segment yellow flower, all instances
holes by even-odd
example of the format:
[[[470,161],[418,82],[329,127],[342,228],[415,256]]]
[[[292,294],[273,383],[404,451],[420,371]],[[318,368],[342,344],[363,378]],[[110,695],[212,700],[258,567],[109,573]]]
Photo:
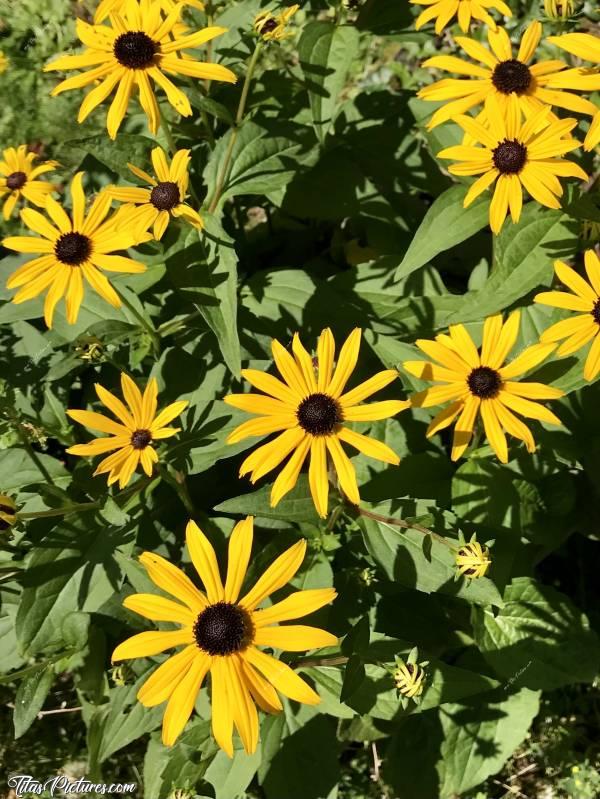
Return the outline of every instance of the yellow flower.
[[[548,37],[547,41],[572,54],[584,60],[590,61],[596,64],[600,64],[600,38],[596,35],[588,33],[569,33],[561,35]],[[574,76],[583,83],[588,91],[595,91],[600,89],[600,70],[586,67],[574,68],[562,74],[554,76],[549,84],[550,88],[564,88],[563,84]],[[584,148],[591,151],[600,141],[600,112],[597,112],[592,121],[584,142]]]
[[[0,74],[6,71],[8,67],[9,63],[9,61],[5,54],[1,51],[0,52]]]
[[[559,322],[546,329],[539,340],[543,342],[563,342],[555,353],[560,356],[567,356],[577,351],[593,340],[584,368],[584,378],[590,382],[600,373],[600,260],[593,249],[585,252],[585,266],[588,282],[562,261],[555,261],[555,272],[557,277],[572,292],[550,291],[537,294],[533,301],[541,304],[573,311],[577,313]]]
[[[55,188],[53,184],[35,179],[41,175],[55,169],[59,164],[55,161],[46,161],[36,166],[32,163],[39,157],[33,152],[27,152],[27,145],[21,145],[17,148],[10,147],[3,151],[0,163],[0,198],[5,197],[3,209],[3,216],[5,220],[9,219],[18,201],[22,198],[38,206],[43,207],[49,194],[53,192]]]
[[[15,524],[17,518],[16,515],[16,504],[12,498],[4,494],[0,494],[0,532],[7,530]]]
[[[184,218],[196,228],[201,228],[203,224],[202,219],[196,211],[184,202],[189,182],[188,170],[190,159],[189,150],[178,150],[169,166],[164,152],[160,146],[152,150],[152,162],[157,179],[132,164],[127,164],[132,173],[149,184],[151,188],[133,188],[112,186],[107,189],[113,198],[122,202],[135,204],[138,208],[135,223],[135,231],[145,231],[153,224],[154,239],[160,240],[166,230],[170,216]]]
[[[512,12],[503,0],[410,0],[411,3],[428,6],[417,18],[415,25],[418,30],[431,20],[435,19],[435,33],[439,35],[452,19],[456,16],[463,32],[468,32],[472,18],[486,23],[491,29],[496,29],[496,23],[487,11],[487,9],[493,8],[507,17],[512,17]]]
[[[242,375],[255,387],[267,394],[238,394],[225,397],[224,402],[258,416],[237,427],[228,437],[228,443],[233,444],[250,437],[279,432],[277,438],[260,447],[245,459],[240,469],[240,477],[249,473],[252,484],[275,468],[289,455],[293,453],[273,484],[270,500],[272,508],[294,487],[305,460],[310,451],[309,484],[316,510],[322,518],[327,515],[329,485],[327,460],[330,456],[342,490],[352,504],[358,504],[360,500],[354,467],[342,447],[342,442],[373,458],[396,465],[400,459],[387,445],[351,430],[343,423],[373,421],[388,418],[409,407],[410,402],[391,400],[364,405],[358,404],[395,380],[398,375],[395,369],[382,371],[344,394],[345,387],[356,366],[360,347],[361,329],[355,328],[342,347],[334,370],[335,341],[328,327],[320,335],[317,347],[317,368],[296,333],[293,338],[293,356],[276,340],[271,341],[273,357],[284,382],[271,375],[252,369],[242,370]]]
[[[130,377],[121,373],[121,386],[125,404],[99,384],[94,384],[98,399],[118,418],[117,422],[98,413],[84,410],[67,410],[67,414],[76,421],[92,429],[109,434],[109,437],[98,438],[87,444],[78,444],[70,447],[66,452],[80,456],[92,456],[109,452],[114,453],[100,462],[93,476],[108,473],[108,486],[119,480],[119,488],[125,487],[140,463],[146,475],[151,476],[153,472],[153,464],[158,461],[158,456],[151,443],[176,435],[181,428],[167,427],[168,423],[181,414],[188,405],[188,401],[178,401],[169,405],[157,414],[157,381],[152,377],[148,382],[143,395]]]
[[[560,21],[565,21],[574,15],[577,9],[578,4],[577,0],[544,0],[544,8],[546,16],[551,20]]]
[[[112,254],[152,238],[148,233],[138,237],[127,227],[126,220],[134,211],[125,207],[107,219],[112,200],[108,192],[101,192],[94,200],[86,217],[86,200],[82,185],[83,172],[78,172],[71,183],[72,213],[70,217],[56,200],[49,196],[46,201],[46,216],[32,209],[21,210],[21,218],[27,227],[42,238],[16,236],[7,238],[2,242],[5,247],[23,253],[35,253],[41,256],[22,265],[7,280],[7,289],[22,287],[12,300],[17,304],[31,299],[48,289],[44,306],[44,316],[47,326],[51,329],[55,307],[65,294],[67,322],[76,323],[84,294],[84,281],[114,307],[120,307],[121,300],[102,271],[115,272],[140,273],[145,271],[145,265],[124,256]]]
[[[93,85],[81,105],[78,117],[80,123],[118,87],[107,116],[107,129],[110,137],[114,139],[126,113],[131,96],[137,87],[141,104],[153,133],[157,132],[161,119],[152,81],[162,88],[172,106],[183,116],[190,116],[192,112],[188,98],[164,73],[235,83],[236,75],[223,65],[195,61],[190,58],[181,58],[181,50],[198,47],[226,31],[222,27],[209,27],[186,36],[171,37],[182,7],[179,3],[163,21],[160,4],[149,5],[141,0],[126,0],[123,14],[110,14],[111,25],[90,25],[78,18],[77,23],[78,36],[87,48],[81,55],[65,55],[45,67],[45,71],[93,68],[59,83],[52,92],[53,97],[65,91]]]
[[[519,332],[520,313],[514,310],[503,325],[502,315],[487,317],[483,327],[483,343],[479,351],[464,326],[460,324],[450,326],[448,335],[440,334],[433,340],[417,340],[416,345],[434,361],[410,361],[403,364],[406,371],[422,379],[441,383],[412,396],[412,406],[426,408],[445,403],[451,403],[433,419],[426,432],[429,437],[446,428],[458,417],[455,427],[451,457],[454,462],[463,455],[471,440],[476,419],[480,413],[487,439],[501,462],[509,461],[505,432],[525,442],[529,452],[535,452],[535,443],[529,428],[512,412],[550,424],[561,425],[560,420],[543,405],[530,401],[556,399],[564,395],[561,390],[535,382],[520,382],[513,379],[538,366],[555,348],[554,344],[538,343],[526,348],[509,364],[502,366],[515,343]]]
[[[310,686],[285,663],[262,651],[259,647],[293,651],[301,651],[336,645],[336,637],[318,628],[302,625],[281,626],[277,623],[308,615],[332,601],[337,594],[333,588],[297,591],[264,609],[257,608],[267,597],[288,584],[300,567],[306,553],[306,541],[300,540],[276,559],[249,591],[239,599],[250,558],[253,539],[253,518],[249,517],[235,525],[229,539],[227,576],[223,585],[214,548],[194,522],[190,521],[185,529],[189,554],[206,592],[202,593],[182,571],[157,554],[146,552],[140,558],[154,584],[179,601],[152,594],[134,594],[124,600],[125,607],[149,619],[179,624],[180,630],[142,632],[121,643],[112,654],[112,661],[156,655],[178,645],[186,647],[162,663],[138,691],[137,699],[148,708],[167,702],[163,720],[162,742],[170,747],[183,730],[193,710],[197,695],[207,674],[211,676],[212,712],[212,731],[217,743],[229,756],[233,756],[233,730],[235,724],[246,752],[255,752],[258,743],[259,727],[256,705],[266,712],[277,713],[283,709],[278,692],[298,702],[316,706],[321,699]]]
[[[544,107],[522,124],[518,103],[514,97],[508,105],[505,117],[501,111],[494,97],[490,99],[490,130],[469,116],[460,115],[454,120],[476,141],[484,146],[459,145],[447,148],[438,153],[438,157],[456,160],[462,163],[449,166],[448,171],[457,175],[481,175],[470,188],[464,200],[464,207],[468,207],[485,189],[496,183],[489,213],[490,225],[494,233],[499,234],[509,209],[513,222],[519,222],[523,201],[522,188],[526,189],[534,200],[544,206],[555,209],[560,208],[559,198],[564,191],[557,177],[577,177],[584,180],[588,177],[580,166],[560,157],[580,146],[578,142],[567,134],[577,125],[575,118],[547,123],[550,108]]]
[[[456,564],[459,576],[464,576],[470,579],[478,579],[485,576],[491,564],[489,549],[487,546],[482,546],[477,540],[474,534],[470,541],[462,543],[456,554]]]
[[[485,103],[481,121],[489,120],[491,127],[495,124],[496,112],[489,108],[490,97],[496,99],[501,115],[506,116],[510,98],[517,98],[521,112],[528,119],[545,105],[555,106],[575,112],[593,116],[597,110],[596,106],[588,100],[571,93],[549,89],[548,84],[552,77],[566,68],[566,64],[557,60],[543,60],[531,65],[542,35],[542,24],[534,20],[525,31],[515,59],[509,35],[504,28],[487,31],[487,37],[490,50],[472,38],[456,37],[456,41],[467,55],[480,63],[476,64],[464,59],[446,55],[435,56],[425,61],[423,66],[444,70],[466,76],[458,79],[444,79],[423,88],[419,91],[418,96],[427,101],[449,101],[434,113],[428,125],[430,129]],[[573,70],[567,70],[563,88],[575,90],[586,90],[586,81]]]
[[[408,705],[408,700],[412,699],[416,704],[420,704],[420,698],[423,692],[426,678],[425,666],[429,665],[427,661],[418,662],[418,650],[415,646],[408,655],[406,662],[397,655],[395,656],[396,668],[392,670],[392,674],[396,687],[401,699],[401,704],[405,709]]]
[[[111,14],[119,13],[123,14],[126,8],[127,0],[100,0],[94,16],[94,24],[100,24]],[[176,8],[176,0],[158,0],[157,4],[166,15],[170,13]],[[204,10],[204,4],[198,0],[179,0],[183,6],[189,6],[200,10]]]
[[[287,30],[288,23],[292,16],[299,10],[299,4],[295,4],[286,8],[278,15],[274,15],[268,11],[261,12],[255,17],[254,24],[254,28],[257,34],[265,41],[277,40],[278,41],[292,36],[293,32]]]

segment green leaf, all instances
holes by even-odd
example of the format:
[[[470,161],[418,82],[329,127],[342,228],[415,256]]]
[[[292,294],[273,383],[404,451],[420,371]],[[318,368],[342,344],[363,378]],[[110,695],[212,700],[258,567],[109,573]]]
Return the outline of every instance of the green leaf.
[[[431,551],[424,550],[425,536],[422,532],[412,529],[402,529],[386,522],[361,517],[360,523],[363,531],[363,539],[367,549],[378,565],[390,580],[427,593],[437,592],[459,597],[476,604],[502,604],[501,596],[493,582],[488,577],[470,581],[465,578],[456,579],[455,554],[451,546],[444,545],[434,537],[431,541]],[[427,526],[429,519],[419,519],[420,525]]]
[[[259,746],[254,753],[248,754],[242,749],[235,749],[231,759],[223,750],[216,753],[203,778],[215,788],[215,799],[237,799],[242,796],[253,778],[261,761],[261,750]]]
[[[29,728],[42,708],[54,680],[54,671],[52,667],[42,667],[22,679],[17,690],[13,718],[16,739],[20,738]]]
[[[428,210],[395,274],[395,279],[400,280],[428,263],[440,253],[447,250],[468,239],[488,224],[488,215],[489,199],[485,196],[480,196],[466,209],[462,206],[468,188],[456,185],[448,189],[436,199]]]
[[[91,155],[121,177],[134,183],[135,179],[128,167],[128,162],[142,168],[148,164],[151,151],[157,142],[145,136],[121,133],[116,141],[112,141],[104,134],[70,140],[63,143],[64,151],[68,156],[68,161],[76,167],[80,165],[86,155]]]
[[[539,711],[539,694],[525,689],[517,693],[499,698],[494,701],[477,704],[446,705],[436,714],[430,713],[415,715],[406,721],[392,739],[384,765],[384,777],[398,796],[414,796],[420,799],[448,799],[465,793],[481,783],[489,776],[496,773],[524,739],[532,721]]]
[[[271,485],[266,485],[256,491],[227,500],[215,507],[215,511],[233,514],[248,514],[261,518],[295,522],[307,522],[318,523],[319,517],[315,509],[308,485],[308,478],[301,474],[295,487],[280,501],[276,507],[271,507],[270,502]]]
[[[150,739],[144,761],[144,799],[166,799],[178,790],[194,789],[203,778],[213,759],[219,750],[217,745],[212,737],[210,721],[200,720],[190,725],[172,747],[165,747],[157,736],[153,735]]]
[[[514,578],[504,591],[504,606],[495,614],[490,610],[477,610],[475,617],[474,633],[476,642],[490,665],[512,685],[547,690],[579,682],[591,682],[597,673],[600,656],[600,643],[597,635],[590,628],[587,617],[563,594],[528,577]]]
[[[95,612],[115,594],[119,587],[121,574],[114,556],[115,551],[129,551],[132,541],[126,542],[122,532],[94,527],[88,514],[76,527],[64,521],[52,530],[52,539],[35,548],[23,576],[24,588],[16,620],[17,636],[21,650],[27,654],[39,652],[50,644],[59,645],[63,640],[62,624],[66,615],[73,611]]]
[[[88,743],[91,774],[97,773],[98,766],[113,754],[145,734],[155,729],[160,725],[164,711],[164,707],[145,708],[136,698],[137,692],[149,676],[149,672],[145,672],[133,685],[119,686],[111,689],[109,702],[95,709],[88,723]]]
[[[0,483],[3,492],[9,493],[37,483],[47,484],[47,474],[51,477],[55,484],[59,486],[65,486],[70,483],[71,477],[62,464],[54,458],[42,453],[36,453],[34,458],[24,449],[12,448],[0,452]]]
[[[298,54],[308,90],[311,110],[316,132],[320,140],[324,140],[340,108],[339,96],[345,85],[348,72],[358,54],[359,42],[359,33],[353,26],[336,26],[332,22],[314,21],[305,26],[298,44]]]
[[[192,229],[186,239],[184,248],[176,253],[169,263],[170,276],[184,296],[194,304],[216,336],[225,362],[233,374],[238,376],[241,368],[241,357],[237,326],[237,266],[238,260],[233,241],[224,231],[216,216],[205,216],[205,228],[201,231]]]
[[[553,260],[571,254],[576,248],[578,231],[575,223],[563,212],[539,208],[535,202],[525,205],[519,225],[513,225],[508,219],[497,239],[494,262],[489,279],[481,290],[468,293],[450,321],[463,323],[478,320],[507,308],[528,293],[541,286],[549,286],[553,277]]]
[[[221,176],[225,154],[231,144],[231,137],[235,136],[231,159],[231,167],[223,188],[218,207],[226,200],[236,196],[252,194],[263,194],[268,196],[287,186],[298,171],[299,166],[310,158],[314,137],[310,129],[290,124],[269,128],[249,120],[243,124],[238,131],[232,129],[219,140],[208,161],[203,174],[204,180],[209,187],[216,187]]]

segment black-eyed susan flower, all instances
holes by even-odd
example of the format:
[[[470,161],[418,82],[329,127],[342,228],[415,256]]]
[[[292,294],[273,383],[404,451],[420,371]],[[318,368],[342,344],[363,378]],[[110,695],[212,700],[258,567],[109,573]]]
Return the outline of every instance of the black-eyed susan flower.
[[[481,120],[494,130],[498,116],[507,117],[509,98],[516,98],[521,112],[528,119],[545,105],[559,107],[570,111],[594,116],[598,108],[588,100],[570,92],[547,88],[552,77],[566,68],[567,64],[558,60],[541,60],[532,65],[542,34],[542,24],[536,20],[525,29],[515,58],[508,33],[501,27],[487,32],[489,49],[473,38],[457,37],[456,41],[472,60],[445,55],[435,56],[425,61],[423,66],[448,71],[466,77],[443,79],[421,89],[417,96],[427,101],[447,101],[442,107],[436,110],[428,124],[429,129],[480,106],[485,106]],[[563,89],[586,90],[586,81],[572,70],[567,70]],[[498,108],[488,102],[493,97]]]
[[[555,261],[555,273],[559,280],[568,288],[570,292],[558,291],[541,292],[533,299],[537,303],[576,312],[568,318],[561,320],[544,331],[539,339],[543,342],[563,342],[556,351],[557,356],[566,356],[574,353],[592,341],[584,367],[584,378],[590,382],[600,373],[600,260],[594,250],[587,250],[584,257],[588,282],[568,265],[560,261]]]
[[[112,14],[116,13],[123,14],[126,8],[127,0],[101,0],[94,14],[94,24],[100,24]],[[169,13],[173,12],[177,4],[176,0],[157,0],[156,4],[159,5],[163,13],[168,15]],[[198,0],[179,0],[182,6],[187,6],[202,10],[204,9],[204,4]]]
[[[180,428],[168,427],[169,422],[179,416],[188,405],[188,401],[178,401],[170,404],[157,414],[158,387],[155,378],[149,379],[143,394],[128,375],[121,373],[121,388],[125,403],[99,384],[94,385],[99,400],[114,414],[118,422],[96,412],[81,410],[66,410],[69,417],[91,429],[109,434],[109,436],[95,439],[91,443],[71,446],[66,452],[80,456],[92,456],[112,452],[109,456],[102,460],[94,472],[94,476],[108,473],[108,486],[119,480],[119,488],[125,488],[139,464],[148,477],[153,474],[153,466],[158,460],[158,455],[152,444],[180,433]]]
[[[8,529],[14,525],[17,519],[16,512],[16,505],[13,499],[9,496],[4,494],[0,494],[0,533]]]
[[[166,74],[230,82],[235,82],[236,76],[231,70],[219,64],[199,62],[191,58],[180,57],[184,50],[198,47],[225,32],[225,28],[209,27],[184,36],[173,36],[173,30],[179,19],[182,5],[178,3],[165,19],[162,15],[160,3],[149,4],[141,0],[126,0],[122,14],[110,14],[110,25],[91,25],[77,19],[77,34],[87,49],[80,55],[64,55],[44,68],[50,70],[90,69],[60,83],[51,94],[56,95],[68,90],[92,86],[81,105],[78,117],[80,123],[116,89],[107,117],[107,129],[110,137],[114,139],[126,113],[131,96],[137,88],[141,105],[146,114],[151,132],[157,133],[160,121],[160,114],[153,84],[157,84],[165,93],[170,104],[183,116],[190,116],[192,112],[188,98],[183,91],[174,84]]]
[[[396,666],[392,672],[395,685],[399,695],[402,706],[406,708],[410,699],[419,704],[425,686],[426,676],[426,667],[429,663],[429,661],[418,662],[418,650],[416,647],[411,650],[405,662],[400,656],[395,656]]]
[[[227,442],[233,444],[252,436],[280,433],[275,439],[257,449],[245,459],[240,469],[240,476],[249,474],[252,483],[279,466],[285,458],[290,457],[273,484],[270,500],[273,507],[294,487],[305,460],[310,452],[309,483],[315,507],[321,518],[327,515],[329,487],[328,476],[328,455],[337,474],[341,489],[351,503],[358,504],[360,499],[354,467],[341,445],[345,443],[366,455],[394,465],[399,464],[399,458],[387,445],[351,430],[345,423],[373,421],[388,418],[410,406],[408,401],[390,400],[360,406],[363,400],[393,382],[398,375],[395,369],[382,371],[349,391],[344,389],[356,365],[360,348],[361,330],[356,327],[343,344],[334,370],[335,342],[331,331],[328,327],[320,335],[317,347],[316,370],[313,360],[302,344],[297,333],[293,336],[292,355],[276,340],[272,340],[272,355],[283,382],[272,375],[251,369],[242,370],[242,377],[265,394],[236,394],[225,397],[225,402],[259,417],[242,424],[229,435]]]
[[[185,203],[189,181],[188,171],[190,159],[189,150],[178,150],[169,165],[162,147],[155,147],[150,154],[156,178],[132,164],[127,165],[134,175],[149,184],[150,188],[141,188],[112,186],[107,189],[113,198],[119,201],[136,205],[138,210],[135,223],[135,231],[142,232],[153,226],[154,239],[160,240],[164,234],[171,216],[183,218],[197,228],[201,228],[203,224],[201,217],[192,207]]]
[[[229,756],[233,756],[233,728],[237,730],[247,753],[256,751],[259,735],[257,706],[268,713],[276,713],[283,709],[278,692],[298,702],[315,705],[321,701],[317,693],[287,664],[264,652],[260,647],[292,651],[303,651],[337,644],[337,638],[322,629],[304,625],[282,625],[278,624],[308,615],[332,601],[337,594],[333,588],[300,590],[262,610],[258,606],[272,594],[288,584],[300,567],[306,553],[306,541],[300,540],[276,559],[248,592],[240,596],[251,554],[253,538],[253,518],[248,517],[235,526],[229,540],[227,576],[223,584],[214,548],[194,522],[187,524],[186,539],[191,559],[205,590],[201,592],[182,571],[157,554],[145,552],[140,559],[151,580],[174,599],[152,594],[135,594],[124,599],[125,607],[151,620],[173,622],[180,627],[172,631],[142,632],[121,643],[112,654],[112,661],[153,656],[173,647],[185,647],[161,664],[139,690],[137,698],[145,707],[152,707],[167,702],[163,720],[162,737],[164,745],[171,746],[185,727],[206,676],[211,673],[212,731],[217,743]]]
[[[563,155],[579,147],[579,142],[568,135],[577,123],[574,119],[548,122],[549,107],[544,107],[522,124],[517,101],[512,97],[504,117],[494,97],[490,97],[490,106],[493,112],[494,124],[489,129],[469,116],[459,115],[454,119],[479,145],[460,145],[447,148],[438,153],[438,157],[461,162],[448,167],[448,171],[456,175],[481,175],[470,187],[464,199],[464,207],[468,207],[481,193],[495,183],[494,193],[490,204],[489,219],[493,232],[499,234],[509,209],[513,222],[518,222],[522,208],[524,187],[535,201],[546,207],[558,209],[563,190],[558,177],[576,177],[586,181],[587,175],[578,164],[562,159]]]
[[[562,35],[548,37],[547,41],[572,54],[584,60],[600,66],[600,39],[597,35],[589,33],[568,33]],[[596,91],[600,89],[600,72],[599,68],[578,67],[552,77],[548,87],[560,89],[564,88],[564,84],[570,80],[575,79],[583,83],[587,91]],[[584,148],[591,151],[600,141],[600,112],[596,112],[584,141]]]
[[[34,162],[37,158],[36,153],[27,151],[27,145],[21,145],[17,148],[11,147],[3,151],[0,163],[0,199],[4,198],[3,215],[5,220],[9,219],[19,200],[23,199],[30,202],[39,207],[44,207],[47,198],[55,189],[54,184],[36,179],[41,175],[54,170],[58,165],[56,161],[47,161],[35,166]]]
[[[430,380],[438,384],[412,396],[412,406],[425,408],[450,403],[431,422],[426,433],[429,437],[448,427],[456,420],[451,457],[455,461],[462,456],[471,441],[476,420],[481,417],[486,437],[500,461],[504,463],[508,462],[507,433],[523,441],[529,452],[535,452],[535,443],[530,430],[515,414],[560,426],[560,420],[545,406],[532,400],[548,400],[560,398],[564,394],[561,390],[536,382],[522,382],[515,379],[537,366],[554,350],[556,345],[551,343],[537,343],[526,348],[511,362],[503,365],[515,344],[519,332],[520,312],[514,311],[503,324],[502,314],[486,318],[483,328],[482,347],[478,349],[464,326],[460,324],[450,326],[448,334],[440,334],[433,340],[417,340],[416,345],[433,361],[408,361],[403,364],[406,371],[424,380]]]
[[[459,25],[463,32],[468,32],[472,19],[484,22],[492,29],[496,29],[496,24],[492,16],[488,12],[489,8],[495,10],[508,17],[512,16],[511,10],[503,0],[410,0],[410,2],[418,5],[427,6],[417,18],[415,25],[417,31],[429,22],[435,19],[435,34],[440,34],[449,23],[456,17]]]
[[[478,579],[485,576],[491,565],[491,561],[489,547],[484,545],[477,541],[476,534],[473,534],[469,542],[462,539],[456,554],[455,562],[457,569],[457,576],[463,576],[469,579]]]
[[[5,54],[1,51],[0,52],[0,74],[1,74],[6,71],[8,67],[9,61]]]
[[[67,322],[72,324],[76,322],[84,294],[85,282],[114,307],[120,307],[121,300],[103,272],[141,273],[145,271],[145,265],[129,258],[115,253],[152,238],[149,234],[135,235],[126,225],[127,217],[134,213],[134,209],[124,208],[107,218],[113,199],[104,191],[96,197],[86,215],[86,200],[82,184],[83,172],[75,174],[71,184],[72,212],[70,217],[60,204],[50,196],[46,200],[46,216],[32,209],[21,210],[21,217],[26,226],[42,238],[17,236],[5,238],[2,245],[17,252],[39,254],[37,258],[27,262],[16,270],[7,281],[7,288],[20,288],[12,301],[17,304],[32,299],[47,290],[44,311],[45,322],[51,329],[55,308],[60,299],[65,296]]]
[[[275,15],[269,11],[264,11],[258,14],[254,21],[254,29],[263,41],[279,41],[294,35],[293,32],[288,30],[288,24],[292,16],[298,11],[299,5],[295,4],[283,9],[279,14]]]

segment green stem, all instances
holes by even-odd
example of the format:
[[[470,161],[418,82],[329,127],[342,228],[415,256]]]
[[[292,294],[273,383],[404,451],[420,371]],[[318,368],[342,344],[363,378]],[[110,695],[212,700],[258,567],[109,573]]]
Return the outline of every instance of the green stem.
[[[98,501],[93,502],[74,504],[60,508],[56,508],[43,511],[24,513],[17,513],[17,520],[25,520],[41,518],[47,518],[59,516],[65,516],[75,512],[98,509],[102,507],[102,504]]]
[[[151,325],[137,310],[132,304],[116,286],[113,286],[123,304],[132,314],[148,334],[152,341],[154,352],[157,357],[160,353],[160,339],[155,329]]]
[[[165,135],[170,153],[173,157],[177,151],[177,149],[172,133],[170,126],[159,103],[158,108],[159,112],[161,127]]]
[[[341,656],[327,656],[321,657],[300,659],[292,663],[291,667],[295,669],[316,667],[323,666],[330,666],[343,665],[347,663],[349,659],[348,657],[340,655]]]
[[[188,491],[185,476],[182,472],[176,471],[173,475],[168,468],[159,463],[158,470],[161,476],[174,489],[186,510],[191,517],[196,516],[196,511]]]
[[[33,448],[27,436],[22,427],[21,421],[16,413],[12,408],[8,408],[7,410],[12,421],[15,429],[20,439],[30,458],[36,466],[48,484],[54,485],[54,481],[47,469],[38,455]]]
[[[231,134],[226,153],[225,154],[222,167],[209,208],[209,213],[213,213],[217,207],[228,175],[233,151],[241,123],[243,119],[248,98],[252,79],[261,50],[261,42],[258,41],[249,63],[236,115],[234,127],[231,130]]]
[[[182,318],[169,321],[160,326],[157,330],[157,334],[162,338],[170,335],[176,332],[183,327],[189,322],[201,316],[201,311],[195,311]]]

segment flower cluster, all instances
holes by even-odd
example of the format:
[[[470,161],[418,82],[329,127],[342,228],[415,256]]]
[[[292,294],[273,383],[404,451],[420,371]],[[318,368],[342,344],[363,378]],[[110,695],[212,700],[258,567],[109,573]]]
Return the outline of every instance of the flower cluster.
[[[499,233],[509,212],[514,223],[519,221],[523,203],[523,189],[540,205],[559,209],[563,190],[559,177],[586,180],[588,176],[578,164],[563,158],[581,144],[571,134],[578,121],[573,118],[558,118],[555,108],[594,117],[583,145],[590,150],[600,141],[600,113],[591,101],[576,94],[600,89],[600,73],[584,67],[571,68],[562,60],[540,58],[538,54],[542,37],[542,23],[533,21],[524,32],[516,53],[506,30],[488,18],[487,46],[471,36],[457,36],[456,41],[462,52],[461,56],[435,56],[424,61],[424,67],[461,76],[441,79],[421,89],[419,95],[423,100],[444,103],[432,115],[428,124],[429,130],[449,121],[458,124],[465,134],[461,145],[445,148],[437,156],[455,162],[449,168],[450,173],[461,176],[479,176],[465,196],[464,206],[468,207],[483,191],[495,186],[489,214],[490,226],[495,234]],[[589,34],[566,34],[548,37],[548,42],[589,61],[600,63],[600,46],[596,37]],[[459,16],[466,20],[467,8],[480,4],[467,0],[432,5],[428,12],[437,8],[437,21],[443,29],[457,3]],[[471,111],[477,112],[475,117],[466,114]]]
[[[424,357],[395,364],[354,384],[363,331],[355,327],[338,348],[331,328],[323,329],[311,350],[295,332],[288,348],[274,338],[270,347],[277,374],[248,367],[240,375],[255,390],[224,395],[224,403],[251,416],[227,435],[228,445],[273,435],[245,456],[238,473],[254,484],[276,471],[269,494],[272,508],[294,489],[306,464],[309,491],[318,517],[327,519],[332,499],[354,513],[361,502],[359,479],[348,450],[394,467],[401,461],[396,451],[378,437],[372,425],[410,409],[438,408],[425,433],[429,438],[453,426],[449,455],[456,462],[483,433],[499,462],[509,462],[509,436],[533,453],[537,445],[526,419],[559,426],[561,420],[545,403],[562,398],[562,390],[527,376],[553,354],[564,357],[591,343],[583,373],[588,381],[600,374],[600,259],[593,249],[584,254],[587,280],[562,261],[555,262],[556,277],[568,289],[539,292],[533,301],[574,313],[550,326],[535,343],[520,347],[521,312],[488,316],[479,327],[451,324],[447,331],[414,342]],[[253,518],[236,523],[228,539],[228,567],[224,582],[212,544],[192,520],[186,528],[186,549],[203,588],[198,588],[185,572],[155,552],[144,552],[140,558],[150,580],[170,598],[154,593],[130,594],[123,607],[149,620],[176,624],[175,630],[143,631],[116,646],[113,662],[156,655],[182,647],[161,663],[138,691],[138,699],[146,708],[166,703],[161,739],[168,747],[176,741],[191,716],[197,694],[210,675],[213,736],[230,757],[236,729],[247,753],[255,752],[259,739],[258,708],[270,714],[282,710],[281,695],[313,706],[321,699],[293,667],[263,649],[295,652],[337,646],[337,637],[315,626],[283,623],[309,615],[335,600],[334,588],[298,590],[264,608],[261,604],[295,577],[307,552],[304,538],[285,550],[245,592],[244,587],[253,545]],[[448,172],[459,177],[477,177],[465,194],[465,207],[494,185],[488,216],[492,231],[498,235],[508,214],[518,223],[525,193],[542,206],[559,209],[563,178],[588,179],[581,166],[565,157],[580,146],[572,134],[578,120],[559,116],[565,109],[591,118],[584,146],[590,150],[600,142],[600,116],[594,103],[579,94],[600,89],[599,70],[537,57],[543,33],[540,21],[530,23],[516,48],[494,15],[512,16],[503,0],[410,0],[425,7],[416,20],[418,30],[434,20],[438,35],[454,18],[465,35],[475,20],[487,24],[486,45],[472,36],[455,37],[463,55],[430,57],[423,66],[461,77],[440,79],[418,92],[422,100],[443,103],[431,116],[428,129],[450,122],[462,130],[462,143],[444,149],[436,155],[451,162]],[[128,251],[163,239],[169,225],[184,222],[201,232],[204,223],[190,179],[191,149],[153,147],[145,156],[151,165],[127,164],[133,176],[130,185],[107,185],[88,202],[82,170],[70,180],[70,201],[58,198],[58,185],[38,178],[61,167],[55,160],[36,162],[37,155],[24,144],[6,149],[0,162],[0,194],[6,221],[18,206],[21,223],[34,235],[9,235],[3,247],[30,256],[7,280],[16,305],[44,294],[43,316],[49,329],[64,298],[66,322],[76,324],[88,289],[116,308],[126,301],[111,281],[112,274],[140,274],[146,270],[142,254]],[[77,117],[80,123],[111,97],[106,122],[108,136],[115,140],[131,105],[138,101],[153,135],[166,124],[156,94],[157,88],[181,117],[193,115],[188,94],[170,78],[236,83],[236,74],[225,64],[197,59],[197,49],[227,32],[220,27],[191,28],[180,19],[184,5],[202,11],[199,0],[101,0],[91,23],[76,20],[82,52],[57,58],[45,70],[76,73],[58,83],[52,94],[87,88]],[[168,471],[160,459],[160,443],[185,429],[169,425],[186,411],[188,400],[176,400],[159,409],[157,377],[149,377],[142,390],[126,372],[120,373],[121,398],[96,382],[96,398],[113,416],[79,408],[66,411],[71,419],[103,436],[69,446],[67,454],[83,457],[103,456],[94,472],[124,491],[141,468],[143,484]],[[419,662],[416,649],[391,672],[401,703],[419,702],[427,681],[426,661]],[[460,541],[453,558],[458,578],[483,579],[491,566],[490,549],[473,538]],[[264,9],[254,20],[254,64],[263,43],[286,41],[297,4],[276,14]],[[600,63],[599,39],[583,32],[548,37],[547,42],[596,65]],[[10,528],[18,518],[13,499],[0,494],[0,531]],[[104,357],[103,343],[91,337],[80,350],[91,368]],[[546,2],[548,16],[566,18],[575,13],[572,2]],[[399,384],[401,375],[424,382],[406,398]],[[226,175],[238,127],[233,127],[222,175]],[[240,116],[249,91],[244,83]],[[0,53],[0,73],[7,66]]]

